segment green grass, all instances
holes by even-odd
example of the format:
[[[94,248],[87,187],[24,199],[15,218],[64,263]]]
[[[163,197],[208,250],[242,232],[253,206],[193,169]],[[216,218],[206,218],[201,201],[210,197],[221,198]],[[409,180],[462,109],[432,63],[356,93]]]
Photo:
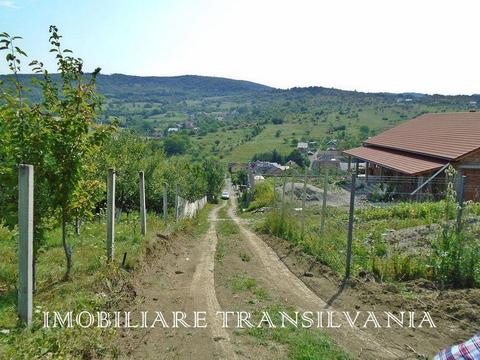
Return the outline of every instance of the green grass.
[[[229,216],[227,211],[228,207],[224,205],[219,211],[218,215],[219,221],[217,221],[216,227],[218,235],[222,238],[231,238],[240,233],[240,229],[238,225]]]
[[[257,285],[256,279],[248,277],[244,274],[236,274],[228,280],[229,285],[235,294],[243,292],[248,292],[252,294],[256,299],[267,300],[270,298],[267,292],[262,288]]]
[[[287,346],[288,353],[287,358],[294,360],[348,360],[353,358],[342,349],[333,343],[327,334],[316,329],[308,329],[291,326],[287,326],[284,328],[278,327],[274,329],[265,327],[247,329],[245,333],[258,339],[259,342],[266,344],[273,342]],[[260,317],[262,312],[268,312],[274,324],[281,323],[279,312],[286,312],[293,316],[294,310],[283,305],[270,305],[255,311],[252,317]]]
[[[240,259],[245,262],[249,262],[251,258],[251,256],[247,253],[243,252],[240,252],[239,255]]]
[[[37,290],[34,296],[33,330],[25,329],[17,324],[16,305],[17,264],[16,249],[17,233],[0,226],[0,251],[2,258],[0,265],[0,329],[6,329],[11,332],[7,335],[0,335],[0,357],[20,359],[43,358],[90,358],[114,356],[117,352],[115,345],[115,331],[111,329],[88,328],[56,329],[42,329],[43,311],[77,311],[86,310],[93,312],[101,310],[107,311],[129,300],[129,293],[131,273],[120,268],[124,252],[127,252],[126,269],[135,270],[144,254],[146,246],[157,239],[155,234],[159,232],[186,231],[199,235],[208,229],[207,215],[211,206],[207,206],[199,214],[198,218],[182,221],[177,224],[169,224],[170,229],[165,228],[162,220],[155,216],[148,214],[148,234],[144,239],[141,235],[136,215],[131,215],[129,221],[124,220],[116,226],[115,257],[113,263],[107,264],[105,245],[106,227],[104,220],[85,223],[81,228],[81,233],[78,237],[70,233],[69,240],[73,249],[73,265],[71,281],[61,281],[65,270],[65,263],[59,228],[49,232],[44,246],[40,249],[37,267]]]
[[[194,219],[189,220],[191,223],[192,234],[197,238],[202,236],[205,235],[210,225],[209,221],[208,220],[208,216],[213,207],[213,205],[212,204],[208,204],[196,215],[198,216]]]
[[[451,229],[447,238],[441,236],[430,244],[432,255],[428,256],[424,254],[415,255],[402,253],[385,240],[385,234],[389,231],[436,223],[443,224],[445,216],[445,201],[436,203],[402,203],[382,208],[366,208],[356,211],[353,236],[352,267],[354,275],[361,271],[371,272],[381,281],[402,281],[420,278],[426,278],[457,286],[471,287],[480,284],[480,276],[472,269],[476,266],[480,266],[480,247],[471,230],[458,238]],[[305,252],[314,256],[320,261],[335,270],[341,277],[344,273],[345,266],[348,214],[347,210],[328,206],[324,234],[320,233],[318,208],[307,208],[305,215],[305,230],[302,237],[301,226],[302,213],[287,208],[283,214],[280,209],[268,212],[260,226],[261,231],[284,238],[302,247]],[[468,214],[478,216],[478,204],[468,206]],[[469,249],[467,253],[459,252],[459,246]],[[453,219],[455,214],[452,212],[449,219]]]

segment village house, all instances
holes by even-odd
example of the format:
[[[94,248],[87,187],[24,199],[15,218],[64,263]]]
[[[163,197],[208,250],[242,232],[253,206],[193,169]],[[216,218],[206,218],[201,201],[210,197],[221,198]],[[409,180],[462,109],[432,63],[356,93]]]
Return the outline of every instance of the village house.
[[[229,163],[228,166],[228,171],[233,174],[239,171],[244,170],[246,171],[248,168],[248,164],[246,163]]]
[[[301,151],[306,153],[307,152],[309,147],[307,142],[298,142],[297,145],[297,149]]]
[[[277,163],[272,162],[260,161],[255,161],[250,164],[250,168],[255,175],[263,175],[278,176],[283,175],[284,171],[288,169],[288,166],[283,166]]]
[[[353,159],[356,164],[360,162],[365,162],[365,177],[390,177],[410,179],[411,183],[410,189],[418,189],[422,184],[426,190],[434,178],[438,183],[443,183],[437,179],[445,178],[444,170],[451,164],[461,175],[465,175],[465,199],[480,201],[480,112],[464,112],[462,113],[431,113],[422,115],[384,132],[365,141],[362,147],[350,149],[343,152],[349,159],[349,170]],[[430,188],[432,192],[438,191]]]
[[[326,151],[319,151],[317,154],[317,158],[312,161],[312,170],[317,171],[321,171],[322,169],[326,169],[341,170],[340,163],[341,152],[334,150],[328,150]]]
[[[171,133],[175,133],[179,131],[179,128],[177,127],[171,127],[167,129],[167,133],[169,134]]]

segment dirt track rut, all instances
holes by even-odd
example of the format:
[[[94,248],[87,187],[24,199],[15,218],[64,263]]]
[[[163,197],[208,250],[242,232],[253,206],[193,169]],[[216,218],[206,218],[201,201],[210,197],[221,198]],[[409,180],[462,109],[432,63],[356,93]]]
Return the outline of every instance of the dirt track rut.
[[[233,206],[229,210],[229,214],[239,227],[243,238],[246,239],[252,251],[260,260],[264,269],[259,269],[258,273],[265,277],[264,281],[273,285],[277,292],[281,292],[286,301],[291,305],[302,311],[318,311],[326,309],[335,310],[334,308],[327,306],[326,302],[314,293],[297,277],[293,274],[279,258],[277,254],[259,237],[253,232],[246,228],[239,217],[236,215]],[[345,321],[340,329],[328,329],[328,334],[341,346],[351,353],[360,358],[373,359],[404,359],[411,358],[411,354],[406,353],[398,347],[389,345],[385,342],[380,343],[377,339],[357,328],[351,328]]]
[[[221,317],[215,316],[218,311],[226,311],[231,304],[226,297],[222,295],[220,304],[217,291],[223,291],[222,284],[215,283],[215,275],[230,276],[228,272],[236,271],[225,264],[215,271],[215,256],[218,239],[216,229],[218,221],[234,221],[241,230],[235,241],[238,245],[249,249],[253,259],[248,264],[250,274],[266,287],[267,291],[279,298],[285,303],[299,311],[320,311],[326,308],[327,304],[290,271],[273,250],[259,237],[247,228],[235,213],[234,200],[228,211],[229,219],[217,219],[220,206],[214,207],[209,216],[209,227],[207,233],[200,238],[184,236],[170,239],[169,248],[160,255],[154,255],[150,265],[138,277],[136,310],[169,312],[180,311],[191,314],[195,311],[206,311],[208,328],[158,328],[125,330],[121,339],[124,358],[151,359],[229,359],[244,358],[253,359],[259,354],[247,337],[238,336],[231,328],[222,328]],[[359,359],[407,359],[412,357],[382,338],[380,334],[369,334],[359,329],[342,326],[341,328],[325,330],[335,342]],[[281,353],[270,353],[269,349],[261,349],[263,358],[278,358]]]
[[[215,293],[214,274],[215,254],[217,242],[217,236],[215,226],[219,209],[218,207],[211,212],[209,218],[210,226],[201,246],[199,254],[199,258],[190,289],[192,298],[194,303],[194,310],[207,312],[208,329],[210,330],[215,345],[217,357],[227,359],[235,359],[236,356],[233,350],[229,334],[226,329],[222,327],[222,322],[220,317],[215,316],[216,312],[222,310]]]

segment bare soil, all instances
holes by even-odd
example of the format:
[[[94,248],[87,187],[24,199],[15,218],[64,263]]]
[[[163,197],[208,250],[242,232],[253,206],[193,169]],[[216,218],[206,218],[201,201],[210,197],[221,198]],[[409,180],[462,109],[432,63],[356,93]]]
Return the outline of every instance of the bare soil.
[[[330,189],[327,193],[327,206],[346,207],[349,205],[350,197],[350,193],[341,188],[336,188],[333,192],[330,185]],[[307,184],[306,189],[306,206],[319,205],[323,202],[323,190],[313,185]],[[299,203],[302,201],[304,183],[290,183],[286,183],[285,191],[286,199],[292,199],[293,195],[293,201]],[[283,190],[283,186],[277,187],[277,192],[281,194]]]
[[[163,244],[152,250],[149,259],[149,263],[137,277],[136,289],[137,300],[133,310],[131,305],[129,311],[161,311],[169,323],[168,315],[176,311],[183,311],[189,316],[195,311],[206,311],[208,328],[187,328],[183,327],[173,328],[166,328],[158,326],[148,329],[126,329],[121,334],[120,346],[123,350],[121,355],[126,358],[147,359],[236,359],[230,339],[230,335],[212,315],[221,310],[216,298],[213,274],[214,258],[216,243],[215,222],[218,206],[210,215],[210,227],[206,235],[200,239],[184,234],[167,240]],[[194,321],[190,318],[186,321],[190,324]]]
[[[350,280],[343,288],[341,279],[327,267],[319,263],[286,240],[270,237],[260,237],[247,227],[230,206],[227,218],[218,219],[219,206],[210,213],[208,231],[204,236],[196,238],[189,234],[157,238],[149,249],[144,267],[135,275],[134,293],[135,299],[124,307],[130,311],[162,311],[167,318],[172,311],[183,311],[190,315],[194,310],[207,312],[208,328],[171,328],[127,329],[120,332],[119,340],[120,356],[124,358],[151,359],[279,359],[288,357],[285,346],[274,342],[263,342],[232,327],[223,328],[219,318],[213,315],[218,311],[251,311],[276,304],[281,304],[300,311],[321,311],[327,309],[339,311],[392,311],[429,311],[438,328],[392,329],[352,328],[348,326],[325,330],[334,342],[359,359],[413,359],[430,357],[447,345],[464,340],[479,330],[480,316],[480,290],[440,291],[426,281],[406,282],[402,287],[375,283],[373,277],[367,276]],[[218,223],[233,220],[240,230],[228,236],[218,233]],[[245,291],[238,291],[234,284],[250,280],[250,287]]]
[[[381,311],[397,312],[402,311],[429,312],[437,328],[424,327],[420,328],[382,329],[381,332],[367,327],[366,331],[378,339],[406,352],[409,358],[416,358],[420,355],[426,358],[430,358],[445,347],[466,340],[479,331],[480,317],[480,289],[448,290],[439,290],[431,282],[424,280],[405,282],[397,286],[389,284],[376,283],[373,277],[366,274],[362,277],[352,279],[344,286],[341,278],[328,267],[316,261],[314,257],[305,254],[302,248],[282,239],[269,236],[262,236],[263,240],[271,247],[286,266],[294,274],[310,289],[321,297],[328,305],[338,310]],[[306,271],[314,275],[310,277],[303,276]]]

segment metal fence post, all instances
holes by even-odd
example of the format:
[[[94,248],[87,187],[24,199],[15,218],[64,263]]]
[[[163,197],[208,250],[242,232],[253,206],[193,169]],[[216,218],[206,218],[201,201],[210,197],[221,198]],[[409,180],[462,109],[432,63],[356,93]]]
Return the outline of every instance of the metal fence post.
[[[139,174],[139,184],[140,206],[140,215],[141,229],[141,233],[144,237],[145,236],[147,231],[146,216],[147,217],[146,213],[145,192],[145,180],[144,171],[140,171]]]
[[[167,184],[165,181],[163,184],[163,213],[164,221],[167,222],[168,211],[167,206],[168,206],[167,201],[168,201],[167,192]]]
[[[302,202],[302,209],[301,228],[301,238],[303,241],[304,236],[305,222],[305,207],[306,197],[307,177],[307,168],[305,168],[304,173],[303,185]]]
[[[459,174],[456,179],[456,188],[458,207],[456,223],[456,231],[458,235],[462,230],[462,221],[464,205],[464,196],[465,176],[460,174]]]
[[[352,173],[351,184],[350,204],[349,215],[348,231],[347,240],[346,267],[345,276],[345,280],[350,277],[352,257],[352,249],[353,233],[354,211],[355,198],[356,184],[356,179],[357,175]]]
[[[34,192],[34,169],[32,165],[21,164],[19,167],[18,188],[19,193],[18,202],[19,247],[18,255],[19,257],[19,277],[18,300],[18,313],[21,321],[27,326],[31,326],[32,322],[33,275],[33,208],[34,204],[33,200]]]
[[[107,184],[107,257],[110,262],[114,256],[114,248],[115,226],[115,180],[116,176],[115,169],[111,168],[108,169]]]
[[[323,233],[324,231],[325,222],[326,210],[327,197],[328,179],[328,168],[326,168],[325,171],[324,178],[323,195],[322,210],[321,215],[320,232]]]

